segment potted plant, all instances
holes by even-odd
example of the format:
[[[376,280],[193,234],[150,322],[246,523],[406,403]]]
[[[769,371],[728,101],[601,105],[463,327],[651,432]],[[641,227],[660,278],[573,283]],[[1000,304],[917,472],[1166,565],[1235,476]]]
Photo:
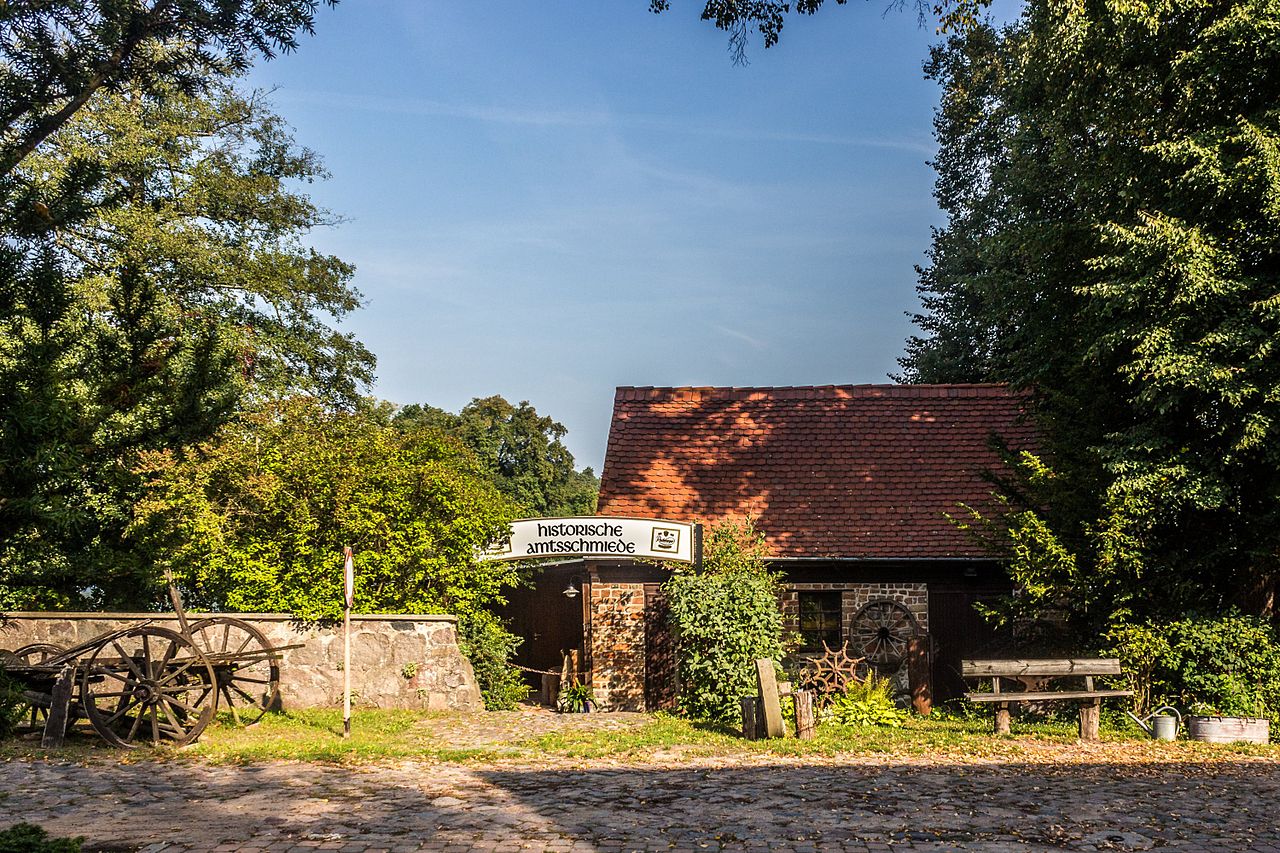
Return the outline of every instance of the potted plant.
[[[1250,707],[1237,702],[1225,702],[1217,705],[1201,702],[1193,703],[1190,707],[1190,713],[1185,719],[1187,735],[1193,740],[1215,743],[1231,743],[1235,742],[1268,743],[1270,735],[1269,726],[1270,720],[1263,716],[1260,704],[1255,700]]]
[[[588,685],[580,683],[574,683],[562,687],[559,693],[557,701],[557,710],[561,713],[589,713],[595,709],[595,702],[591,689]]]

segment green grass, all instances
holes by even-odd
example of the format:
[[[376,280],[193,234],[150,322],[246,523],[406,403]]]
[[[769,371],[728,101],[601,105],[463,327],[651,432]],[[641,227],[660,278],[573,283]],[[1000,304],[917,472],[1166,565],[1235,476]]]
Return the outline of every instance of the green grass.
[[[847,755],[923,760],[956,761],[991,759],[1041,761],[1106,760],[1151,762],[1220,760],[1246,756],[1280,759],[1280,746],[1220,745],[1180,742],[1171,744],[1152,742],[1132,728],[1103,724],[1101,752],[1080,753],[1074,724],[1066,721],[1015,722],[1012,736],[993,736],[989,718],[940,713],[930,718],[912,718],[901,728],[820,726],[815,740],[746,741],[726,727],[657,713],[638,726],[619,730],[568,729],[550,734],[469,748],[452,746],[433,733],[447,715],[408,711],[358,711],[353,714],[351,738],[343,739],[340,711],[321,709],[269,715],[247,730],[220,720],[206,730],[199,744],[182,749],[164,748],[124,752],[106,747],[90,732],[76,732],[61,751],[41,750],[35,737],[0,744],[0,758],[56,758],[82,761],[195,760],[217,763],[251,763],[275,760],[357,763],[404,759],[458,763],[486,763],[498,760],[524,761],[613,759],[629,761],[663,760],[711,756],[777,756],[825,758]]]

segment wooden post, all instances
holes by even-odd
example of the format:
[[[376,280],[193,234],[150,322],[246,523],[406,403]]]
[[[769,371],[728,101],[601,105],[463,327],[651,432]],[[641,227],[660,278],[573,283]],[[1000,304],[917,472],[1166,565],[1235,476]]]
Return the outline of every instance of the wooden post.
[[[907,660],[908,664],[908,673],[913,709],[919,716],[928,716],[931,710],[932,698],[931,671],[929,650],[931,638],[924,636],[911,638],[908,642]]]
[[[693,526],[692,553],[693,561],[693,567],[695,574],[701,574],[703,566],[703,525],[696,522]]]
[[[742,696],[740,700],[740,705],[742,721],[742,731],[744,739],[755,740],[760,738],[760,721],[758,712],[759,704],[758,698],[754,696]]]
[[[50,704],[41,743],[42,748],[57,748],[63,745],[69,718],[69,711],[74,685],[74,668],[70,665],[66,665],[60,671],[53,685]]]
[[[580,682],[579,676],[581,671],[579,650],[575,648],[569,651],[569,664],[571,684],[577,686]]]
[[[1082,703],[1079,712],[1079,732],[1081,740],[1092,741],[1099,741],[1100,715],[1100,698],[1093,698]],[[1095,691],[1093,675],[1085,675],[1085,683],[1086,691],[1091,692]]]
[[[1090,741],[1099,741],[1100,717],[1100,699],[1095,698],[1082,703],[1079,710],[1079,732],[1081,740]]]
[[[786,737],[774,662],[769,659],[757,659],[756,664],[758,689],[767,738],[781,738]]]
[[[796,716],[797,737],[802,740],[813,740],[816,733],[816,724],[814,706],[814,699],[815,695],[813,691],[803,690],[792,693]]]
[[[541,675],[541,704],[555,708],[559,694],[561,679],[559,675],[545,673]]]
[[[1000,703],[996,705],[995,716],[995,734],[1010,734],[1011,730],[1009,704],[1007,703]]]
[[[1009,703],[1004,702],[996,703],[995,710],[995,734],[1010,734],[1010,722]],[[993,693],[997,694],[1001,693],[999,676],[994,676],[992,680],[993,682]]]

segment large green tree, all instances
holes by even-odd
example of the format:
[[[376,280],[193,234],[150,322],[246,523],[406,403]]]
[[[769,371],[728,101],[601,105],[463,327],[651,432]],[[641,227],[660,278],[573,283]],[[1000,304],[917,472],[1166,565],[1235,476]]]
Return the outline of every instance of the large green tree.
[[[473,663],[487,708],[508,708],[528,693],[520,673],[507,662],[519,642],[492,613],[492,605],[502,602],[505,590],[523,581],[522,569],[513,564],[476,560],[485,547],[506,533],[517,507],[497,490],[480,460],[457,439],[427,425],[408,430],[391,425],[391,407],[363,401],[348,411],[335,409],[312,397],[294,397],[264,403],[223,426],[213,438],[181,451],[152,451],[141,456],[148,489],[137,507],[134,536],[154,557],[155,569],[172,569],[190,605],[211,610],[288,612],[304,619],[333,619],[342,613],[342,548],[352,546],[355,560],[355,611],[361,613],[449,613],[459,616],[460,644]]]
[[[212,83],[198,96],[156,84],[101,93],[24,160],[14,174],[32,198],[53,198],[91,158],[98,177],[77,196],[82,214],[49,223],[33,265],[13,253],[0,253],[8,286],[0,297],[0,589],[0,606],[131,606],[147,587],[147,560],[124,535],[140,485],[132,469],[140,451],[177,447],[206,438],[250,399],[301,390],[349,406],[371,374],[372,357],[357,341],[330,328],[326,318],[339,318],[359,305],[348,264],[307,247],[306,233],[331,221],[299,188],[325,174],[315,154],[297,146],[259,93],[242,95],[228,83]]]
[[[456,437],[476,454],[499,489],[523,508],[523,512],[537,516],[571,516],[592,514],[595,510],[599,481],[590,468],[578,471],[571,453],[560,440],[568,433],[565,427],[548,416],[542,416],[526,400],[515,406],[497,395],[473,400],[456,415],[434,407],[415,404],[403,408],[396,416],[396,423],[406,429],[426,426],[441,429]]]
[[[215,437],[183,452],[159,451],[144,455],[149,490],[138,511],[138,536],[149,544],[159,564],[173,569],[194,605],[210,609],[285,612],[312,619],[340,617],[342,610],[342,547],[353,547],[357,568],[355,608],[362,613],[451,613],[468,615],[484,609],[520,577],[515,565],[475,560],[482,549],[505,533],[514,508],[489,481],[475,456],[457,441],[435,429],[401,430],[390,425],[390,407],[365,403],[350,411],[335,410],[312,397],[294,397],[260,406],[224,426]]]
[[[992,528],[1014,554],[1013,569],[1033,610],[1064,609],[1089,631],[1110,620],[1237,603],[1256,613],[1275,613],[1280,564],[1280,216],[1280,4],[1272,0],[1111,4],[1031,0],[1018,22],[1004,28],[978,27],[935,49],[927,71],[944,86],[936,124],[939,141],[937,197],[950,219],[936,234],[920,288],[925,308],[903,364],[910,381],[1005,381],[1030,393],[1046,439],[1042,459],[1024,459],[1022,483],[1011,484],[1009,517]]]

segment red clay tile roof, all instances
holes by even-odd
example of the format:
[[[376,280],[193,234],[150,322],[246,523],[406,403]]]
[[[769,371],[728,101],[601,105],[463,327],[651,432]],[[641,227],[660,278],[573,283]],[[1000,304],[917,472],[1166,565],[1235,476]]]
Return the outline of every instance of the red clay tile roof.
[[[935,558],[986,556],[984,551],[945,518],[963,502],[981,509],[992,509],[991,486],[982,473],[1001,467],[989,442],[997,434],[1014,449],[1033,446],[1036,431],[1023,417],[1023,399],[997,385],[860,385],[764,388],[617,388],[600,493],[599,514],[708,521],[727,516],[754,515],[778,557]]]

